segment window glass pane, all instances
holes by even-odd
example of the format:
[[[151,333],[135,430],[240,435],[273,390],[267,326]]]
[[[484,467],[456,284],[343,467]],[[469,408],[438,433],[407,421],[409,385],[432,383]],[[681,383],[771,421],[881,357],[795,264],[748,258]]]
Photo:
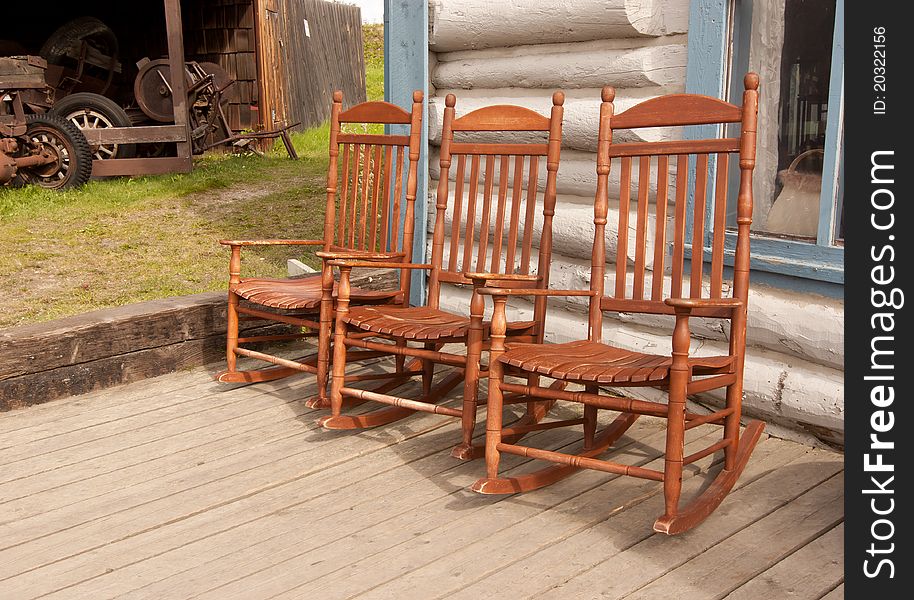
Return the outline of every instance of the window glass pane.
[[[780,58],[780,90],[778,124],[777,170],[773,188],[770,209],[765,217],[754,219],[753,230],[781,236],[815,239],[818,225],[826,126],[828,118],[828,95],[835,13],[835,0],[785,0],[783,17],[783,45]]]

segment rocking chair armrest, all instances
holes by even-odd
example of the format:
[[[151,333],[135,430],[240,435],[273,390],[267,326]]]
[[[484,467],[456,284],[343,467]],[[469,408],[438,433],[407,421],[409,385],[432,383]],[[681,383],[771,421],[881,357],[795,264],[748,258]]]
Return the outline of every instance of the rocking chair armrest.
[[[505,288],[491,288],[485,287],[476,289],[475,293],[491,296],[544,296],[548,297],[571,296],[596,296],[597,292],[590,290],[571,290],[549,289],[527,289]]]
[[[597,295],[597,291],[589,290],[534,289],[474,287],[472,304],[471,309],[477,297],[481,301],[482,296],[491,296],[494,304],[494,310],[490,327],[490,334],[494,337],[502,337],[506,331],[506,308],[508,297],[513,296],[523,296],[546,297],[574,296],[578,297],[585,296],[593,297]],[[481,319],[482,307],[477,307],[479,314]]]
[[[736,310],[744,305],[743,301],[737,298],[666,298],[664,303],[680,312],[687,314],[694,309],[707,308],[714,308]]]
[[[335,267],[347,269],[356,268],[379,268],[402,269],[432,269],[434,265],[428,264],[406,263],[386,261],[354,260],[343,259],[339,260],[330,260],[328,264]]]
[[[325,240],[295,240],[273,239],[265,239],[263,240],[220,240],[219,244],[230,246],[264,246],[287,245],[323,245]]]
[[[391,261],[404,258],[406,253],[400,252],[375,252],[351,250],[347,251],[319,251],[314,254],[318,257],[328,261],[341,260],[382,261]]]
[[[481,272],[469,272],[463,274],[467,278],[473,280],[474,284],[482,284],[489,281],[524,282],[533,282],[541,280],[541,276],[537,275],[521,274],[504,274]]]

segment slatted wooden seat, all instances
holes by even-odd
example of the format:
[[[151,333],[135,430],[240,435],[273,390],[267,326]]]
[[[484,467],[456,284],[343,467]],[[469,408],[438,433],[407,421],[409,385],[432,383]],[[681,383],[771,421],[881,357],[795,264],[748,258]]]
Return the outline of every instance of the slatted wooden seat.
[[[322,285],[319,277],[307,277],[300,279],[280,279],[260,278],[242,279],[234,289],[236,295],[253,303],[274,308],[287,309],[316,309],[320,306]],[[352,286],[350,298],[354,303],[394,301],[402,302],[402,290],[367,290]],[[334,284],[333,296],[337,295],[338,286]]]
[[[465,339],[468,334],[471,323],[470,318],[429,307],[415,307],[405,308],[378,306],[352,308],[345,319],[346,323],[362,330],[411,340],[458,341]],[[535,328],[536,321],[519,321],[507,323],[510,331],[529,330]],[[483,321],[484,331],[489,328],[490,322]]]
[[[422,92],[414,92],[411,113],[386,102],[369,102],[358,104],[344,111],[342,92],[334,92],[331,115],[329,159],[323,240],[222,240],[231,250],[228,311],[227,368],[216,376],[218,380],[228,382],[255,382],[272,380],[302,372],[315,373],[319,383],[317,396],[306,402],[311,407],[329,407],[326,386],[329,364],[334,302],[339,290],[327,261],[342,258],[368,258],[398,262],[409,262],[411,255],[422,110]],[[318,255],[325,261],[320,276],[297,278],[241,278],[241,252],[246,246],[318,246]],[[290,360],[245,347],[251,343],[290,340],[313,336],[318,337],[317,352],[298,360]],[[400,287],[386,292],[351,288],[347,291],[349,304],[377,304],[404,305],[409,295],[409,279],[400,277]],[[291,325],[300,331],[295,333],[239,337],[239,324],[255,320]],[[399,125],[409,128],[406,136],[344,131],[344,125],[364,130],[370,124]],[[253,358],[274,365],[266,368],[243,370],[237,368],[237,356]],[[399,214],[405,212],[404,225],[401,230]],[[354,361],[368,355],[351,356]]]
[[[506,327],[506,303],[510,296],[530,294],[536,297],[583,295],[581,290],[531,290],[476,288],[473,297],[493,297],[486,449],[487,474],[472,486],[479,493],[518,493],[551,484],[581,468],[662,481],[666,511],[654,524],[655,531],[672,534],[690,529],[709,515],[735,485],[765,425],[751,420],[741,434],[740,424],[749,276],[749,230],[751,222],[759,80],[757,74],[746,75],[742,107],[705,96],[678,94],[649,99],[615,116],[613,88],[603,88],[600,116],[591,275],[587,339],[561,344],[510,344]],[[603,311],[675,316],[670,354],[648,354],[613,345],[613,339],[603,340]],[[597,458],[642,415],[667,419],[664,469],[656,470]],[[504,427],[503,405],[533,398],[583,403],[583,418]],[[722,131],[731,123],[740,125],[738,137],[613,144],[614,130],[711,125]],[[690,356],[690,318],[696,316],[730,320],[729,346],[725,355],[709,357]],[[730,155],[738,154],[739,179],[732,298],[723,298]],[[554,452],[516,444],[516,437],[537,428],[582,427],[583,446],[579,452]],[[679,506],[683,467],[722,449],[724,467],[704,491],[684,506]],[[722,425],[722,439],[697,452],[683,456],[685,430],[703,424]],[[498,474],[502,452],[556,463],[531,473],[509,477]],[[686,396],[720,388],[726,389],[726,406],[707,415],[686,411]],[[625,387],[650,386],[668,391],[667,403],[617,396]],[[611,228],[608,216],[610,167],[619,168],[619,217]],[[606,289],[606,239],[616,241],[614,284]],[[597,413],[604,408],[621,414],[597,434]],[[530,382],[531,374],[556,379],[550,388]],[[686,236],[690,193],[693,227],[691,241]],[[705,237],[706,207],[710,202],[712,230]],[[717,165],[716,181],[710,181],[708,168],[714,155]],[[666,260],[670,260],[669,289],[664,285]],[[583,385],[583,392],[563,388],[567,383]],[[634,252],[630,252],[629,228],[634,230]],[[686,244],[691,244],[691,262],[686,264]],[[705,272],[706,247],[711,277]],[[652,209],[656,217],[652,228],[649,218]],[[696,168],[690,176],[690,156]]]
[[[572,382],[591,382],[603,384],[618,383],[640,383],[661,384],[667,380],[673,359],[668,355],[646,354],[585,340],[550,345],[548,353],[544,353],[540,344],[507,344],[508,349],[501,359],[505,364],[522,370]],[[710,375],[728,371],[732,366],[733,356],[703,356],[689,358],[689,365],[693,375]]]
[[[330,415],[318,421],[327,429],[350,429],[385,424],[419,411],[453,416],[462,420],[462,438],[451,455],[467,460],[482,454],[471,442],[476,421],[478,380],[486,371],[480,367],[481,356],[489,347],[489,324],[483,320],[483,302],[475,302],[467,313],[447,312],[439,307],[442,283],[479,287],[495,282],[502,286],[541,289],[548,285],[556,178],[559,160],[564,94],[556,91],[550,118],[519,106],[490,106],[455,118],[455,95],[446,96],[431,263],[402,265],[383,261],[340,260],[331,263],[340,269],[340,290],[336,319]],[[357,267],[404,267],[429,271],[427,306],[405,308],[379,307],[349,307],[350,271]],[[418,398],[362,390],[348,385],[362,376],[347,374],[347,347],[388,354],[398,367],[422,379],[422,390]],[[519,341],[541,341],[545,303],[535,307],[533,320],[504,325],[512,339]],[[359,416],[342,414],[343,398],[380,402],[389,406]],[[491,132],[528,132],[525,139],[540,137],[538,141],[518,143],[492,143],[479,140],[492,138]],[[461,383],[464,390],[462,408],[445,407],[437,403]],[[543,220],[539,230],[539,251],[533,253],[534,223],[539,201]],[[523,422],[534,422],[542,417],[543,405],[532,402]],[[537,184],[541,158],[546,158],[545,186],[541,194]],[[452,369],[432,386],[436,364]],[[422,368],[400,367],[405,357],[420,361]],[[443,351],[445,344],[462,344],[467,352]],[[400,370],[385,375],[393,378]],[[444,243],[449,231],[450,243]]]

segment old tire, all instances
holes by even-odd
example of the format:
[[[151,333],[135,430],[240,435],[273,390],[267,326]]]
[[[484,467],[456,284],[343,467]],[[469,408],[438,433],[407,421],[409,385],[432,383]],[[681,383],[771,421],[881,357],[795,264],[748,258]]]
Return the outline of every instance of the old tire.
[[[118,55],[119,46],[117,38],[111,29],[102,21],[94,17],[85,16],[71,20],[55,30],[42,46],[39,54],[51,64],[61,64],[67,57],[68,49],[78,49],[83,40],[104,54],[114,57]]]
[[[27,137],[34,144],[41,144],[49,148],[56,156],[56,163],[19,170],[22,183],[32,183],[48,189],[68,189],[82,186],[89,180],[92,170],[92,151],[82,132],[72,124],[55,115],[27,115]]]
[[[132,126],[131,120],[123,108],[111,99],[98,94],[86,92],[81,92],[66,96],[54,104],[49,113],[59,117],[71,123],[81,129],[94,128],[127,127]],[[91,146],[93,158],[99,160],[118,158],[133,158],[136,154],[136,144],[104,144]]]

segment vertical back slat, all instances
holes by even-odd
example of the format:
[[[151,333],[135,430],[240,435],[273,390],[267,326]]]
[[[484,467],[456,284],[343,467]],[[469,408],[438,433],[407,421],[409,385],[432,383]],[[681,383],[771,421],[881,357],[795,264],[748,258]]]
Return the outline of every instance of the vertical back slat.
[[[690,297],[698,299],[701,295],[701,290],[703,266],[703,256],[705,215],[709,154],[698,154],[694,197],[693,226],[690,284]]]
[[[357,215],[357,203],[359,184],[359,178],[361,151],[361,145],[355,143],[352,163],[351,184],[351,194],[349,212],[349,219],[347,224],[348,232],[348,239],[345,245],[350,248],[353,248],[355,243],[355,226]]]
[[[465,174],[466,158],[465,154],[458,157],[458,162],[455,185],[455,195],[453,209],[449,259],[448,266],[449,271],[456,271],[459,246],[460,229],[462,216],[463,191]]]
[[[479,248],[475,270],[484,272],[488,246],[489,231],[491,212],[491,201],[493,186],[493,181],[495,158],[493,155],[487,155],[486,160],[484,178],[484,186],[483,205],[479,238]]]
[[[391,203],[390,192],[392,161],[392,152],[393,148],[390,146],[384,146],[384,167],[381,215],[381,232],[380,250],[387,253],[396,243],[390,243],[390,224],[389,220],[391,212]],[[393,218],[399,219],[398,215]]]
[[[636,238],[633,290],[632,299],[643,300],[647,246],[647,227],[648,207],[650,176],[650,156],[641,156],[639,167],[638,196]]]
[[[399,226],[401,219],[400,213],[401,209],[402,183],[403,166],[404,161],[405,147],[397,145],[396,150],[396,156],[394,161],[395,179],[392,215],[393,215],[392,230],[392,245],[402,251],[409,251],[405,248],[398,248],[399,242]]]
[[[468,192],[467,205],[466,232],[464,244],[463,261],[462,271],[467,272],[471,271],[471,258],[473,247],[475,232],[475,211],[477,199],[480,159],[479,155],[472,155],[471,164],[470,184]]]
[[[687,197],[688,167],[688,155],[679,155],[677,163],[676,190],[674,232],[674,241],[672,275],[672,283],[671,298],[681,298],[683,280],[684,262],[685,216]]]
[[[666,219],[668,196],[669,157],[661,154],[658,158],[657,177],[657,195],[655,215],[656,221],[653,268],[652,269],[652,290],[651,299],[657,301],[662,300],[664,273],[664,267],[666,252]]]
[[[711,291],[711,298],[720,298],[722,291],[722,282],[726,220],[729,154],[720,152],[717,156],[717,174],[715,187],[712,256]]]
[[[361,199],[359,220],[358,243],[358,247],[362,249],[366,249],[366,228],[368,212],[368,201],[370,186],[371,164],[371,144],[365,144],[363,151],[363,158],[361,188]]]
[[[337,242],[340,246],[344,246],[346,242],[345,237],[346,229],[347,197],[349,186],[349,180],[350,144],[344,144],[343,150],[342,177],[342,185],[339,197],[339,210]]]
[[[493,248],[490,271],[497,274],[500,270],[500,262],[503,243],[504,225],[504,220],[506,209],[510,156],[502,154],[499,172],[499,183],[498,202],[495,221],[495,228],[493,236]]]
[[[378,219],[380,208],[380,199],[379,195],[380,191],[381,167],[381,146],[377,144],[374,148],[374,166],[372,187],[371,194],[371,206],[370,213],[371,217],[370,228],[370,234],[368,237],[368,249],[375,252],[377,241]]]
[[[530,156],[530,163],[527,186],[527,203],[525,216],[521,263],[520,268],[522,274],[529,274],[530,266],[535,215],[536,196],[538,184],[538,170],[539,156]]]
[[[513,183],[513,189],[507,249],[507,253],[505,267],[505,273],[515,273],[515,263],[519,221],[521,198],[523,181],[523,175],[524,155],[519,155],[515,157],[515,165]]]
[[[623,157],[621,161],[621,171],[619,217],[618,233],[616,257],[616,273],[615,296],[620,299],[625,297],[627,270],[628,246],[628,228],[631,187],[631,157]]]

